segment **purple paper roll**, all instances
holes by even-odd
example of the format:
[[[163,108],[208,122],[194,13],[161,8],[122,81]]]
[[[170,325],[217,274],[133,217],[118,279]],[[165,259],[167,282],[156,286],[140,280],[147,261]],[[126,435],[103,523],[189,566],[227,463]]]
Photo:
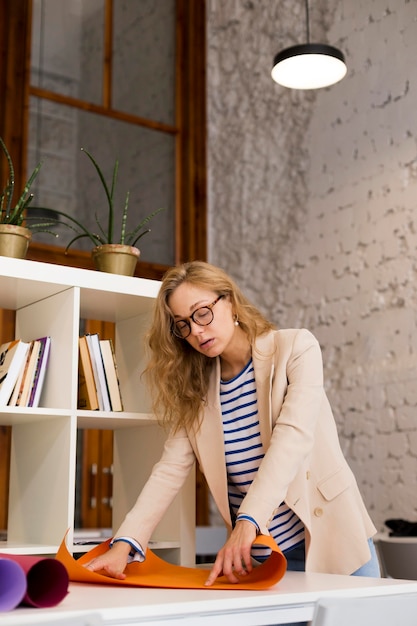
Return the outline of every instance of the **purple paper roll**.
[[[19,566],[25,578],[25,589],[20,603],[40,608],[45,608],[57,605],[68,593],[69,577],[68,573],[64,565],[59,561],[53,558],[25,555],[1,554],[0,557],[10,561]]]
[[[14,561],[6,558],[0,558],[0,612],[10,611],[19,605],[25,595],[27,587],[27,582],[25,573],[20,565]]]

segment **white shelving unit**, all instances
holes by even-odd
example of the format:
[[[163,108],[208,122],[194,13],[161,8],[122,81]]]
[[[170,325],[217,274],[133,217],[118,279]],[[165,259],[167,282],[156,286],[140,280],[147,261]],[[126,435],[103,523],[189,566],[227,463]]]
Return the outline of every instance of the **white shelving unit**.
[[[66,533],[68,549],[73,550],[75,494],[76,447],[78,429],[110,429],[114,431],[113,531],[117,527],[135,500],[160,454],[166,436],[151,414],[147,394],[140,378],[144,365],[143,335],[148,325],[154,300],[159,290],[159,281],[127,277],[31,261],[0,257],[0,308],[16,310],[16,337],[26,341],[45,335],[51,335],[51,351],[39,408],[0,407],[0,425],[12,425],[12,442],[9,493],[9,510],[7,542],[0,542],[0,551],[31,554],[54,554]],[[116,356],[125,411],[121,413],[77,410],[78,343],[81,318],[115,322],[116,328]],[[163,558],[182,565],[192,565],[195,561],[195,477],[191,475],[154,533],[152,546]]]

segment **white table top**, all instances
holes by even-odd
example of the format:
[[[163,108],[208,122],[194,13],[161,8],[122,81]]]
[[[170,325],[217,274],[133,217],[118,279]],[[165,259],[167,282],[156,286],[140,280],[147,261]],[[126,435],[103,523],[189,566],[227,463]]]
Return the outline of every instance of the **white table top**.
[[[56,607],[48,609],[19,608],[0,615],[0,626],[27,626],[33,624],[79,626],[134,624],[181,626],[216,625],[223,624],[244,626],[286,623],[293,621],[304,621],[312,618],[315,601],[325,596],[372,596],[402,593],[417,593],[417,581],[408,581],[295,572],[288,572],[278,584],[267,591],[197,590],[154,589],[100,586],[72,583],[67,597]]]

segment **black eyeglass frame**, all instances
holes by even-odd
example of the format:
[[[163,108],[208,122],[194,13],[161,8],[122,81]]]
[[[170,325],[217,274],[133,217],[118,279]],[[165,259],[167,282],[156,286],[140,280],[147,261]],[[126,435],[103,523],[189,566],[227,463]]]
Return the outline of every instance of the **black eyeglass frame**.
[[[179,339],[184,339],[188,338],[191,333],[191,321],[192,321],[199,326],[207,326],[211,324],[214,318],[213,308],[218,301],[225,297],[224,294],[221,294],[210,304],[197,308],[188,318],[184,318],[173,322],[172,328],[172,332],[175,337]],[[202,323],[193,317],[203,309],[208,309],[211,314],[211,319],[206,323]],[[185,335],[180,332],[177,328],[177,324],[184,323],[188,326],[188,333]]]

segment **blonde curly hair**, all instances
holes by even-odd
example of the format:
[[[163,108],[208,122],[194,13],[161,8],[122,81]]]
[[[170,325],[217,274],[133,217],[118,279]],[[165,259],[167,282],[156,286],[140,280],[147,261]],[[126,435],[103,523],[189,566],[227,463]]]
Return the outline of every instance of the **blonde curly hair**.
[[[207,395],[210,372],[214,366],[216,359],[210,358],[193,349],[186,340],[177,338],[173,333],[173,316],[168,304],[169,296],[184,282],[212,291],[218,295],[227,296],[232,306],[232,310],[239,320],[239,325],[246,334],[251,345],[256,337],[269,331],[274,327],[246,298],[236,284],[222,269],[202,261],[193,261],[169,269],[164,276],[159,293],[156,299],[152,324],[147,334],[147,342],[150,349],[150,357],[144,373],[152,394],[152,409],[161,424],[176,431],[183,427],[188,428],[194,425],[198,428],[202,409]]]

